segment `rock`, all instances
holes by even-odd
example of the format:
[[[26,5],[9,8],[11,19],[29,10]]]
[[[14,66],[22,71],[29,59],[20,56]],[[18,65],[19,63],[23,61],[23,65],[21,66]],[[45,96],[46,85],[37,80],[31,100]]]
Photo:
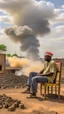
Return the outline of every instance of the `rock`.
[[[13,105],[9,107],[8,110],[9,111],[15,111],[16,107]]]
[[[4,108],[2,107],[4,106],[0,105],[0,109]]]
[[[21,109],[25,109],[25,108],[24,104],[19,104],[19,108]]]
[[[10,99],[8,98],[7,97],[6,102],[10,102]]]
[[[19,107],[19,104],[21,104],[21,101],[19,100],[16,101]]]
[[[10,105],[7,103],[6,102],[3,106],[3,108],[8,108]]]
[[[4,93],[2,97],[3,99],[7,99],[8,97],[8,95],[7,97]]]
[[[5,89],[6,88],[2,86],[1,89]]]
[[[24,109],[24,104],[21,104],[21,101],[16,99],[17,100],[12,99],[12,98],[7,96],[4,94],[2,95],[0,95],[0,109],[3,108],[7,108],[9,112],[10,111],[15,111],[16,108],[20,106],[21,109]]]
[[[17,87],[19,86],[15,86],[15,89],[19,88]]]
[[[13,104],[16,109],[18,106],[19,106],[17,102],[16,102]]]
[[[21,101],[19,100],[15,100],[15,104],[16,104],[18,108],[20,103],[21,105]]]

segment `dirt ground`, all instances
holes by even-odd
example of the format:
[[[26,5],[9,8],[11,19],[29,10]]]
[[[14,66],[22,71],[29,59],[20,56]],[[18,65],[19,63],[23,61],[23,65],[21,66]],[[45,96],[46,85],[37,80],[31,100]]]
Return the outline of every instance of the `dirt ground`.
[[[23,102],[26,108],[27,109],[22,110],[18,108],[18,110],[17,108],[15,112],[10,112],[6,110],[8,109],[0,109],[0,114],[12,114],[10,113],[17,114],[29,114],[30,111],[30,113],[34,110],[39,110],[42,111],[40,110],[44,111],[43,110],[47,111],[45,110],[49,111],[53,111],[53,110],[57,112],[59,113],[57,114],[64,114],[64,85],[62,85],[61,90],[61,97],[59,101],[56,96],[51,96],[47,97],[46,101],[45,99],[44,101],[43,96],[41,96],[39,92],[40,92],[38,88],[37,99],[35,98],[28,99],[27,97],[29,97],[29,94],[22,93],[25,89],[26,88],[22,89],[23,88],[19,89],[10,89],[0,90],[0,94],[5,94],[15,99],[21,100],[21,102]]]

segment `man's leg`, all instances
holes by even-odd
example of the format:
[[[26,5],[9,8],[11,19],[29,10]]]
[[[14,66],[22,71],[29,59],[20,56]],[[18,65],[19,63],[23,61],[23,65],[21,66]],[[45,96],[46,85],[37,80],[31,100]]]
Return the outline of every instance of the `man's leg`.
[[[37,84],[42,82],[43,83],[49,82],[48,81],[47,77],[43,76],[35,76],[37,77],[33,77],[32,80],[31,88],[32,92],[32,95],[35,96],[37,91]]]
[[[27,82],[27,87],[28,85],[27,91],[30,91],[31,84],[32,82],[32,78],[36,76],[37,74],[37,72],[31,72],[29,75]]]

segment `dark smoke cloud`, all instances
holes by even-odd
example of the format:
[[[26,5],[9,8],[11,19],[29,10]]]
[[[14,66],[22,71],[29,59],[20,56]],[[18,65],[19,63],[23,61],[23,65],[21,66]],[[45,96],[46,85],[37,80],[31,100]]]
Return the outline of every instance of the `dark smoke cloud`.
[[[27,51],[27,52],[30,56],[33,55],[38,58],[39,56],[39,49],[38,49],[40,45],[38,40],[37,37],[38,36],[42,36],[50,32],[49,24],[48,19],[53,18],[55,16],[54,11],[54,5],[48,2],[42,1],[38,2],[34,0],[1,0],[0,4],[0,8],[3,9],[4,9],[10,13],[13,17],[13,21],[14,25],[18,25],[19,26],[15,26],[8,28],[7,27],[5,31],[6,33],[6,34],[10,36],[10,38],[14,40],[15,41],[19,41],[21,44],[21,48],[23,51]]]
[[[31,29],[27,26],[23,26],[17,27],[19,26],[13,26],[15,27],[10,27],[5,29],[5,33],[10,36],[11,39],[12,37],[12,40],[16,41],[14,42],[18,42],[18,41],[22,43],[20,44],[22,44],[20,48],[21,48],[22,51],[27,51],[27,56],[28,56],[32,57],[33,55],[34,59],[38,59],[39,57],[39,52],[38,48],[40,45],[38,39],[37,40],[36,36],[34,36],[32,29]]]

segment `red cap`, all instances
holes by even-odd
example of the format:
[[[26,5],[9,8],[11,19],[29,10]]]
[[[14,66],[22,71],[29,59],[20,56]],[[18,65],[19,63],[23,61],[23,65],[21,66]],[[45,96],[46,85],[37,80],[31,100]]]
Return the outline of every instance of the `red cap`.
[[[51,56],[52,58],[53,54],[50,52],[45,52],[45,55]]]

